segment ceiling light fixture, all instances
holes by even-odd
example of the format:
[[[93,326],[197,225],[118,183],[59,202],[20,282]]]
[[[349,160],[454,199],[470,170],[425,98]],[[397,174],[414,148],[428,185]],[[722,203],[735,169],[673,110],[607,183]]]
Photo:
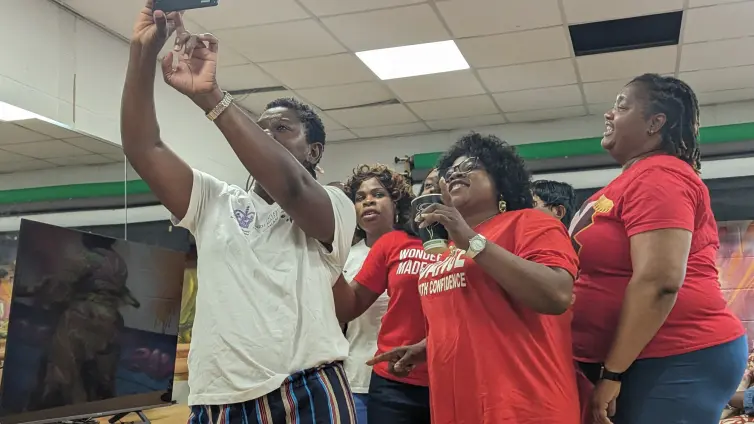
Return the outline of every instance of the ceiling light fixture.
[[[68,128],[67,126],[60,123],[36,114],[29,111],[4,102],[0,102],[0,121],[8,122],[35,119],[44,121],[61,127]]]
[[[382,80],[386,80],[454,71],[468,69],[469,65],[453,40],[373,50],[359,52],[355,53],[359,59]]]

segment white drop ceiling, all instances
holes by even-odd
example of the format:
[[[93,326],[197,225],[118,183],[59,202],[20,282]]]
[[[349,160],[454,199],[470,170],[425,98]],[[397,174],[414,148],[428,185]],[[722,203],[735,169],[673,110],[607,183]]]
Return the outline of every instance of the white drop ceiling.
[[[0,174],[66,167],[73,167],[124,162],[124,156],[120,147],[101,140],[85,136],[60,126],[38,119],[7,122],[0,121]]]
[[[221,0],[218,7],[186,12],[187,24],[192,32],[213,32],[221,40],[219,80],[224,89],[236,90],[283,86],[285,90],[239,96],[240,103],[255,114],[261,112],[267,102],[281,96],[294,96],[322,110],[329,141],[418,133],[517,122],[529,122],[604,113],[618,91],[631,77],[647,72],[674,75],[688,82],[696,91],[703,105],[754,99],[754,1],[708,0],[279,0]],[[685,9],[680,45],[580,57],[574,57],[567,25],[674,11]],[[454,39],[472,68],[467,70],[381,82],[353,53],[357,51]],[[69,8],[125,37],[130,37],[132,21],[145,0],[58,0]],[[364,107],[356,106],[393,100],[399,100],[398,104]]]

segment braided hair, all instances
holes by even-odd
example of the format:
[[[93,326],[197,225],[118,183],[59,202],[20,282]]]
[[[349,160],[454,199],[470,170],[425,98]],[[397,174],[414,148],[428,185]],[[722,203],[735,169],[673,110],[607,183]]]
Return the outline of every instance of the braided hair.
[[[648,73],[634,78],[629,84],[639,83],[645,88],[648,99],[647,115],[661,113],[666,116],[666,122],[660,130],[661,136],[660,148],[669,154],[673,155],[690,164],[698,174],[701,170],[701,155],[699,147],[699,106],[697,98],[690,86],[677,78]]]

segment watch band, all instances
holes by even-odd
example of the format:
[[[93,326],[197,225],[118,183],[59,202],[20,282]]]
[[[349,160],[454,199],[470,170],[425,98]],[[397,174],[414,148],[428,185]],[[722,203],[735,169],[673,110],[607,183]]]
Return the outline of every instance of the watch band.
[[[487,239],[481,234],[477,234],[469,240],[469,246],[467,250],[466,248],[465,256],[471,259],[475,258],[479,254],[486,248],[487,243]]]
[[[599,379],[602,380],[608,380],[617,382],[621,382],[622,377],[623,373],[619,373],[610,371],[605,368],[604,363],[601,367],[600,371],[600,375]]]
[[[206,117],[211,121],[215,120],[233,103],[234,99],[232,95],[226,91],[223,91],[224,95],[222,99],[211,111],[206,114]]]

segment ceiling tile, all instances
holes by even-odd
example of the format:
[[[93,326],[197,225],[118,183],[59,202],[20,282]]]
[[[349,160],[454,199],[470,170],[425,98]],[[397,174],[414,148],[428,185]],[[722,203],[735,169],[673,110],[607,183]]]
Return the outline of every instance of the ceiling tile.
[[[589,82],[604,81],[624,78],[629,79],[648,72],[659,73],[674,73],[678,49],[676,45],[660,47],[594,55],[582,56],[576,59],[582,82]]]
[[[588,111],[590,115],[603,115],[614,106],[614,103],[601,103],[597,104],[589,104],[588,107]]]
[[[326,131],[334,131],[344,129],[344,126],[337,122],[331,117],[326,113],[314,107],[315,112],[317,113],[321,120],[324,126]]]
[[[18,162],[29,161],[33,159],[29,157],[17,154],[6,151],[0,149],[0,163]]]
[[[680,71],[688,71],[746,65],[754,64],[754,37],[746,37],[737,39],[706,42],[683,45],[681,51]]]
[[[568,107],[530,111],[507,113],[506,116],[510,122],[532,122],[550,120],[583,116],[587,114],[585,108],[582,106],[572,106]]]
[[[418,122],[416,123],[412,123],[396,125],[376,127],[354,129],[353,132],[363,138],[381,137],[408,134],[414,134],[428,132],[429,128],[424,123]]]
[[[602,21],[633,17],[638,16],[655,14],[673,11],[680,11],[683,7],[684,0],[633,0],[629,1],[619,0],[602,0],[598,1],[590,0],[563,0],[564,10],[569,24]]]
[[[83,16],[96,22],[126,37],[130,37],[132,33],[134,20],[146,3],[142,0],[113,0],[109,1],[73,0],[63,0],[64,4]]]
[[[741,0],[688,0],[688,7],[691,8],[707,6],[715,5],[719,4],[739,2]]]
[[[245,28],[216,31],[215,35],[222,41],[250,60],[257,63],[328,55],[347,51],[314,20],[299,21]]]
[[[0,163],[0,173],[6,173],[21,172],[37,170],[44,169],[48,169],[57,167],[57,165],[47,162],[40,160],[29,160],[31,161],[16,162]]]
[[[101,154],[113,154],[115,155],[120,154],[122,159],[123,152],[121,146],[116,145],[88,137],[82,137],[80,136],[76,138],[64,139],[65,142],[92,153]]]
[[[318,16],[336,15],[371,10],[407,5],[424,2],[426,0],[333,0],[299,0],[308,10]]]
[[[437,100],[433,100],[407,104],[407,106],[423,120],[440,120],[498,113],[495,104],[488,95],[480,95],[479,96],[463,97]]]
[[[95,154],[95,155],[78,156],[57,158],[51,158],[46,160],[56,165],[65,166],[72,166],[89,165],[110,163],[114,163],[118,162],[107,157]]]
[[[587,103],[592,104],[610,103],[614,104],[618,94],[629,81],[626,79],[620,79],[620,80],[597,82],[593,83],[586,83],[582,85]]]
[[[293,0],[275,0],[274,7],[270,7],[269,0],[222,0],[217,7],[197,9],[186,12],[187,17],[196,22],[209,31],[215,31],[221,29],[243,27],[274,23],[308,18],[309,14]]]
[[[445,98],[467,96],[482,94],[485,92],[483,87],[470,70],[457,71],[413,77],[385,81],[389,88],[405,102],[412,102]]]
[[[453,34],[457,37],[466,37],[495,34],[562,25],[558,0],[538,0],[516,1],[484,0],[449,0],[435,3]]]
[[[92,154],[87,151],[66,143],[60,140],[50,140],[46,141],[32,142],[9,145],[4,145],[2,149],[15,153],[39,159],[66,157],[87,155]]]
[[[740,89],[709,92],[700,92],[696,94],[700,104],[705,105],[725,103],[742,101],[754,99],[754,88],[747,88],[745,89]]]
[[[376,76],[355,56],[350,54],[341,54],[336,55],[280,62],[265,63],[260,65],[263,69],[292,89],[309,88],[336,85],[376,80]]]
[[[360,83],[297,90],[298,94],[306,99],[313,104],[322,109],[329,109],[358,106],[390,100],[394,97],[381,83],[373,82]]]
[[[557,108],[561,107],[579,105],[583,102],[580,89],[578,85],[570,85],[565,86],[500,93],[493,94],[493,97],[503,112],[512,112],[542,109]]]
[[[349,140],[358,138],[354,133],[348,130],[344,129],[342,130],[336,130],[327,132],[326,137],[327,142],[341,141],[345,140]]]
[[[46,140],[50,139],[50,137],[30,130],[10,122],[4,122],[0,121],[0,145],[7,144],[13,144],[37,141]]]
[[[739,67],[687,72],[680,72],[679,78],[689,84],[695,92],[707,92],[754,87],[754,66],[743,66]]]
[[[249,60],[240,55],[240,54],[230,47],[230,43],[221,39],[218,55],[218,66],[222,68],[223,67],[232,66],[249,63]],[[206,33],[211,32],[199,24],[189,19],[184,17],[184,24],[188,30],[194,33]],[[173,44],[171,40],[165,44],[159,56],[162,57],[172,50]]]
[[[38,119],[28,119],[30,120],[14,121],[15,124],[31,130],[48,136],[52,138],[65,138],[80,137],[79,133],[68,128],[45,121]]]
[[[564,58],[570,56],[570,45],[562,26],[489,36],[460,39],[456,41],[460,50],[471,66],[479,68],[486,67],[502,66]]]
[[[754,21],[754,2],[748,1],[738,3],[721,5],[687,10],[685,14],[685,21],[683,35],[683,42],[688,43],[741,37],[754,35],[754,25],[750,24]]]
[[[492,92],[514,91],[526,89],[575,84],[577,80],[574,67],[570,58],[561,60],[483,69],[479,70],[479,75],[486,87]]]
[[[431,129],[441,131],[441,130],[464,129],[472,129],[479,127],[503,124],[505,120],[502,115],[498,114],[493,115],[477,116],[462,118],[458,118],[446,120],[431,121],[425,122]]]
[[[322,23],[345,45],[353,51],[361,51],[448,40],[450,36],[432,8],[426,4],[380,10],[334,17],[322,19]]]
[[[277,99],[295,97],[293,92],[285,90],[287,91],[273,91],[254,93],[238,96],[236,100],[239,104],[255,114],[260,115],[266,108],[267,104]]]
[[[329,111],[328,114],[334,119],[343,125],[349,128],[369,127],[407,123],[417,121],[416,117],[403,105],[399,104],[390,105],[345,109]]]
[[[271,77],[264,72],[257,66],[253,64],[247,64],[243,65],[231,66],[220,69],[217,75],[218,82],[223,89],[228,91],[258,88],[280,86],[280,82]]]

